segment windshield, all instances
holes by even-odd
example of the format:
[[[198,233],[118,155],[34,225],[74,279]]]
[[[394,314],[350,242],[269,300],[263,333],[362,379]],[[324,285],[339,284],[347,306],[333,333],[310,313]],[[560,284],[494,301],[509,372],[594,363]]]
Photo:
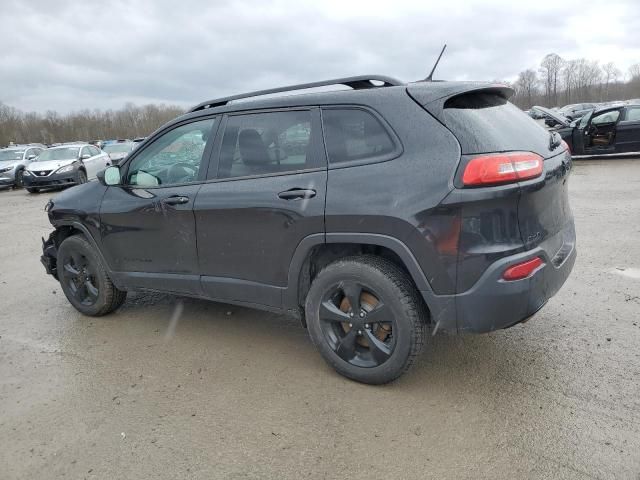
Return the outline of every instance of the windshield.
[[[36,160],[37,161],[63,160],[76,159],[78,156],[79,147],[68,147],[62,148],[49,149],[42,152]]]
[[[103,149],[104,152],[109,153],[127,153],[131,151],[133,147],[133,143],[118,143],[106,145]]]
[[[24,152],[24,150],[0,150],[0,161],[17,160],[23,159],[22,158],[22,156]]]
[[[581,118],[578,127],[579,129],[585,128],[591,117],[593,113],[593,109],[592,111],[590,111]]]

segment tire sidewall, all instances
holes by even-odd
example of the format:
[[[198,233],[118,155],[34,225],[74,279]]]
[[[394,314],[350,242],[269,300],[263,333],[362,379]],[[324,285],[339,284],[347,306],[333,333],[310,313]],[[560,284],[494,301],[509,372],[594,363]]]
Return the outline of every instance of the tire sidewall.
[[[84,238],[79,235],[74,235],[64,240],[58,250],[57,265],[60,270],[59,277],[62,290],[70,303],[81,313],[92,316],[99,313],[107,302],[106,294],[107,290],[106,285],[107,278],[105,269],[99,257],[89,243]],[[75,251],[85,256],[90,263],[94,266],[96,273],[95,279],[97,283],[98,293],[98,300],[92,305],[85,305],[75,299],[69,287],[64,280],[61,270],[65,259],[71,251]]]
[[[87,178],[86,173],[82,170],[78,170],[77,177],[77,183],[79,184],[83,184],[87,182]]]
[[[402,292],[381,272],[367,264],[350,261],[339,261],[329,266],[316,277],[307,296],[305,307],[307,324],[312,341],[326,361],[340,373],[349,378],[368,383],[385,383],[392,380],[404,371],[408,358],[412,352],[413,323],[406,315],[406,310],[399,298]],[[345,280],[355,280],[372,290],[374,294],[390,307],[395,317],[394,334],[396,341],[395,348],[389,359],[381,365],[375,367],[365,368],[352,365],[345,361],[335,353],[328,343],[320,323],[319,312],[322,299],[327,291]]]

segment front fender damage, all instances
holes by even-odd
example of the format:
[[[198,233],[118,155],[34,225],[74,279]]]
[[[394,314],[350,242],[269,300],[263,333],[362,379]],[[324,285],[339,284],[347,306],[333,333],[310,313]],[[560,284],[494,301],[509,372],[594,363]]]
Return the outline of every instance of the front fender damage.
[[[42,237],[42,244],[43,253],[40,258],[41,262],[45,268],[47,274],[52,275],[58,281],[57,260],[58,245],[56,241],[58,232],[57,230],[52,232],[47,240]]]

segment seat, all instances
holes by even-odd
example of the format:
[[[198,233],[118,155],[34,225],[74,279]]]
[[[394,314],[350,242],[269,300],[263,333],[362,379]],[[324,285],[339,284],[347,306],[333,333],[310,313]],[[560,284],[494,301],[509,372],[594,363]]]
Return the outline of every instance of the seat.
[[[261,173],[274,171],[267,149],[258,131],[254,129],[245,129],[240,132],[238,139],[238,145],[242,162],[248,169],[252,173]]]

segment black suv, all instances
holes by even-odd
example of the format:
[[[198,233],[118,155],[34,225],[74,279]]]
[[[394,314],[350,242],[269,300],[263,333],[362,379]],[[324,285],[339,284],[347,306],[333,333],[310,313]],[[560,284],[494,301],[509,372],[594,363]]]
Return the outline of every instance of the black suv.
[[[55,230],[44,244],[43,262],[48,272],[58,279],[71,305],[86,315],[104,315],[121,306],[128,290],[163,291],[299,316],[324,359],[341,374],[359,381],[376,384],[391,381],[407,370],[422,347],[426,331],[483,332],[509,327],[530,317],[556,293],[570,273],[576,257],[574,224],[568,201],[567,183],[572,157],[557,134],[550,134],[507,100],[513,91],[502,85],[465,82],[419,82],[406,84],[388,77],[362,76],[256,92],[205,102],[155,132],[121,164],[100,173],[98,181],[80,185],[56,196],[46,207]],[[299,95],[267,95],[334,84],[346,85],[352,89]]]

